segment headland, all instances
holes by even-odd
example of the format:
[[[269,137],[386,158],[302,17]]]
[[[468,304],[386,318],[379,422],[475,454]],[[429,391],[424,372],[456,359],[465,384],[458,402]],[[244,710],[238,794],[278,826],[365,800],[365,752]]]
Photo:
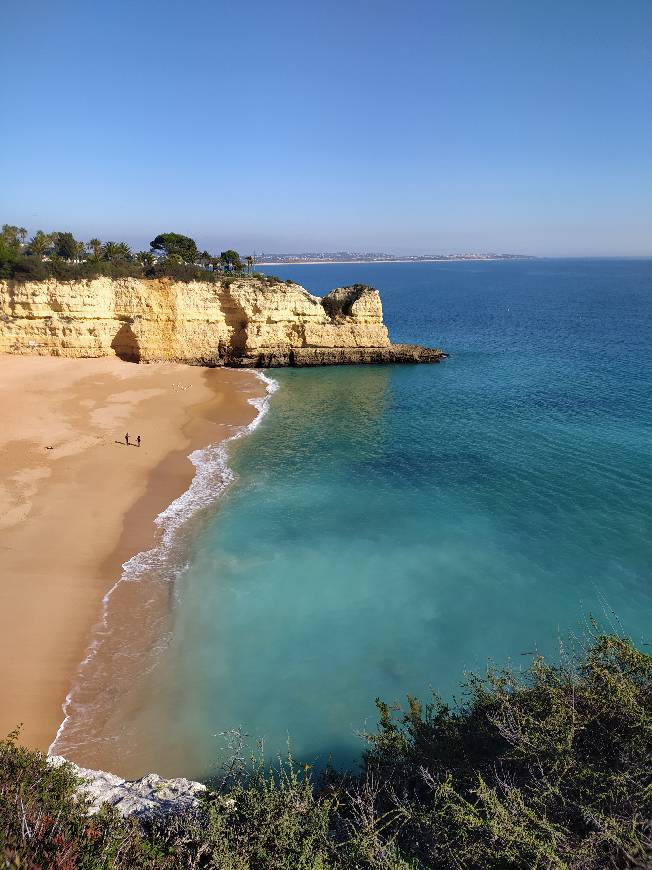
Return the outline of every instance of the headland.
[[[205,366],[260,367],[398,363],[436,363],[447,356],[440,348],[391,343],[383,317],[381,300],[377,290],[360,284],[335,289],[321,299],[297,284],[263,275],[234,277],[206,275],[206,280],[175,280],[170,278],[102,277],[66,281],[54,277],[39,281],[8,279],[0,282],[0,351],[7,353],[84,357],[116,356],[134,362],[174,361]]]

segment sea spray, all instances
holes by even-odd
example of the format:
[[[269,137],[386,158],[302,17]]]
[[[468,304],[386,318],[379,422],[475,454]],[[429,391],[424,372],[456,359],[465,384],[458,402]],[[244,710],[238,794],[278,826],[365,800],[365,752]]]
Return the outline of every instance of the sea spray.
[[[172,584],[186,569],[187,530],[192,520],[216,502],[236,477],[228,463],[228,446],[257,428],[267,412],[271,395],[278,389],[279,383],[262,372],[254,373],[266,386],[265,396],[247,399],[258,410],[255,419],[246,426],[234,427],[233,434],[217,444],[193,451],[189,456],[195,470],[190,486],[154,519],[158,530],[157,543],[153,548],[136,554],[123,564],[121,576],[103,597],[100,616],[85,655],[79,666],[75,680],[62,705],[64,717],[48,750],[48,754],[92,758],[98,742],[112,742],[115,738],[106,734],[94,733],[93,726],[99,725],[98,716],[105,706],[103,721],[114,716],[114,705],[119,702],[119,689],[124,683],[133,684],[133,676],[124,664],[129,658],[129,634],[133,631],[134,621],[129,619],[127,630],[110,618],[116,594],[128,584],[146,584],[150,590],[139,603],[141,617],[149,615],[159,597],[161,584]],[[139,651],[149,654],[149,662],[138,656],[140,678],[155,666],[158,656],[168,645],[169,631],[161,631],[161,625],[150,620],[147,649]],[[112,639],[116,642],[112,651],[98,667],[100,657]],[[128,635],[119,639],[115,636],[120,633]]]

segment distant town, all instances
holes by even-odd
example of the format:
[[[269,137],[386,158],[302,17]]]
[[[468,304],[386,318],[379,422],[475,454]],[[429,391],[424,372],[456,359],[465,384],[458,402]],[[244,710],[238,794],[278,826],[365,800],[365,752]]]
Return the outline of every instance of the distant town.
[[[296,264],[329,263],[424,262],[446,261],[509,260],[520,260],[537,259],[533,256],[517,254],[479,253],[434,254],[416,255],[398,255],[376,252],[362,252],[341,251],[337,252],[316,252],[296,254],[280,254],[262,253],[254,254],[256,265]]]

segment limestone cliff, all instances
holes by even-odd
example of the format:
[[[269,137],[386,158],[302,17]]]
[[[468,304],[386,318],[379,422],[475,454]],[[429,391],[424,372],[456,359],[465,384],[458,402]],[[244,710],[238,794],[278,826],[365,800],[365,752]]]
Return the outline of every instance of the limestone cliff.
[[[382,316],[382,307],[378,291],[360,285],[336,289],[322,299],[294,283],[256,277],[207,282],[181,282],[168,279],[98,278],[92,280],[23,282],[11,280],[0,281],[0,352],[83,357],[115,354],[125,359],[144,362],[170,360],[204,365],[271,366],[395,362],[437,362],[446,355],[440,350],[408,345],[391,345]]]

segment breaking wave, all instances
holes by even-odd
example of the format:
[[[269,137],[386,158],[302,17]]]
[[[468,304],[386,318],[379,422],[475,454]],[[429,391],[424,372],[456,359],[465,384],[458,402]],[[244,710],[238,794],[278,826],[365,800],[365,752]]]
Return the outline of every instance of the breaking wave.
[[[256,429],[267,412],[271,395],[278,389],[279,383],[261,372],[255,372],[256,376],[266,384],[266,394],[262,397],[248,399],[258,412],[251,424],[235,428],[233,434],[218,444],[193,451],[188,457],[196,469],[189,488],[156,517],[155,524],[158,528],[157,543],[153,548],[138,553],[123,564],[121,576],[103,597],[100,617],[93,632],[93,638],[79,667],[76,678],[62,705],[64,717],[47,752],[68,756],[72,751],[79,759],[79,752],[97,745],[98,741],[116,741],[116,735],[89,734],[88,723],[91,714],[95,725],[105,706],[105,718],[109,718],[114,699],[129,688],[133,676],[122,669],[114,674],[116,658],[125,659],[133,631],[133,620],[128,620],[128,625],[111,619],[111,612],[117,593],[134,584],[146,593],[137,597],[139,624],[146,626],[144,652],[161,651],[168,643],[168,633],[162,625],[162,618],[155,614],[162,587],[170,587],[187,567],[187,538],[184,532],[192,519],[217,501],[236,476],[228,464],[228,449],[230,444]],[[156,654],[139,674],[147,673],[155,664]],[[111,686],[106,686],[110,670]]]

